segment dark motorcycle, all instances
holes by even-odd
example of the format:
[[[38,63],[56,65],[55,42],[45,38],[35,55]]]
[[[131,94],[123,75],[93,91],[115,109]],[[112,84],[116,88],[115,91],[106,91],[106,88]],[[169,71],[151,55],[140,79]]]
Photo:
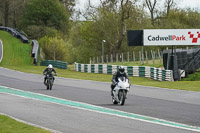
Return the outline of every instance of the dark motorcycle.
[[[54,78],[53,74],[48,74],[50,75],[46,75],[46,84],[47,90],[52,90],[53,82],[54,82]]]

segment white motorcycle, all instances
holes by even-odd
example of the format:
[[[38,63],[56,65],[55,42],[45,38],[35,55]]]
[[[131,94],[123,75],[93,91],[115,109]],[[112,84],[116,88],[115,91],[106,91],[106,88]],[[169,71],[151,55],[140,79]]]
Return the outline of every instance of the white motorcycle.
[[[124,105],[127,93],[129,91],[130,87],[129,79],[128,79],[124,77],[119,77],[118,80],[120,82],[118,82],[113,90],[113,94],[112,99],[113,104],[117,104]]]

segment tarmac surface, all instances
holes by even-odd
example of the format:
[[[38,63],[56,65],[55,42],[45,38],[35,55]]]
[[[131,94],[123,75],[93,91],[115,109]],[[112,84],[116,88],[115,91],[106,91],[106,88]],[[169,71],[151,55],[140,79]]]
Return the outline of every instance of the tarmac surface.
[[[23,90],[23,92],[33,92],[40,95],[49,96],[59,99],[68,100],[75,102],[87,103],[91,107],[97,106],[103,108],[102,111],[97,111],[93,109],[88,109],[77,107],[73,107],[69,105],[55,103],[48,101],[21,96],[9,93],[2,93],[0,90],[0,113],[8,115],[22,120],[31,123],[60,132],[80,133],[85,132],[97,132],[122,133],[120,132],[128,133],[132,132],[137,133],[153,133],[157,132],[168,133],[183,133],[200,132],[200,128],[198,128],[200,124],[200,92],[186,91],[152,87],[148,87],[132,85],[124,106],[116,105],[112,104],[110,93],[110,83],[83,80],[71,79],[56,77],[55,83],[52,90],[46,90],[43,84],[43,75],[31,74],[0,68],[0,86],[5,86],[11,89],[14,88],[18,90]],[[114,110],[133,114],[138,116],[141,115],[154,120],[144,120],[117,115],[103,112],[105,110]],[[169,124],[163,124],[162,122],[154,123],[153,121],[160,119],[165,120],[168,122],[172,122],[184,124],[187,126],[195,127],[198,129],[194,131],[190,130],[190,128],[186,129],[180,126]]]

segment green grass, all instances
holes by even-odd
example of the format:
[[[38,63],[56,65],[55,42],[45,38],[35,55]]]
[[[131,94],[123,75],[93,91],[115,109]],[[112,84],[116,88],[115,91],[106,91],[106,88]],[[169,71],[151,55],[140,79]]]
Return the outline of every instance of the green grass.
[[[9,117],[4,115],[0,115],[0,133],[49,133],[51,132],[40,128],[31,126],[17,121]]]
[[[182,79],[184,81],[200,81],[200,71],[198,71],[194,73],[187,76],[189,77]]]
[[[2,40],[3,44],[3,58],[1,64],[1,66],[14,66],[27,65],[31,65],[32,61],[31,56],[31,46],[30,44],[22,43],[19,39],[15,38],[9,33],[4,31],[0,31],[0,39]]]

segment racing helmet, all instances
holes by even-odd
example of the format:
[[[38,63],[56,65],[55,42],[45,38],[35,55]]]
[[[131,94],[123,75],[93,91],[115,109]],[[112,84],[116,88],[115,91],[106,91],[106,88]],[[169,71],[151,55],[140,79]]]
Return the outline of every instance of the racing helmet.
[[[123,66],[119,66],[119,70],[120,74],[124,74],[125,70]]]
[[[48,66],[49,69],[52,69],[53,67],[50,63]]]

